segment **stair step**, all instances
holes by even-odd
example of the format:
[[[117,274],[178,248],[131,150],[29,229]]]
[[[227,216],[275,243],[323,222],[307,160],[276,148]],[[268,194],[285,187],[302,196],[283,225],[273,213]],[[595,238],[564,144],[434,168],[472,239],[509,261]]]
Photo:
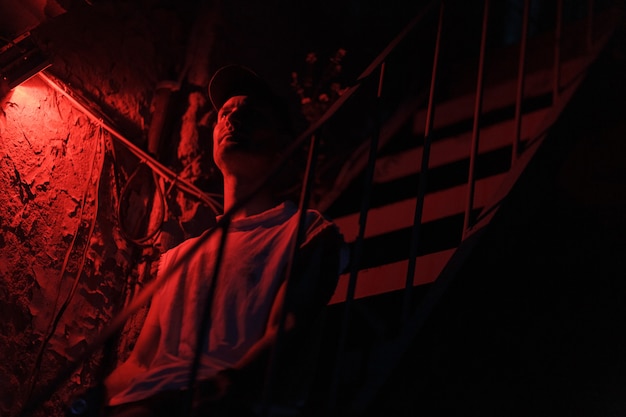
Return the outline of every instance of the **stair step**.
[[[410,235],[415,209],[415,197],[421,166],[426,110],[421,108],[409,121],[415,143],[396,144],[391,136],[379,151],[374,173],[372,199],[364,234],[363,259],[358,272],[354,298],[359,299],[397,291],[404,289],[408,265],[407,254],[397,253],[396,247],[406,248],[406,238]],[[471,118],[474,106],[473,93],[438,104],[436,110],[432,133],[433,140],[429,164],[428,192],[425,197],[422,219],[422,232],[429,240],[432,235],[439,241],[433,245],[422,244],[416,262],[413,286],[425,285],[435,281],[456,252],[463,231],[455,229],[466,208],[467,185],[458,180],[468,171],[460,172],[467,164],[471,143]],[[510,160],[510,152],[515,131],[513,100],[515,96],[516,80],[511,80],[485,90],[479,140],[476,183],[473,208],[474,212],[491,207],[496,196],[506,194],[508,170],[501,167],[484,175],[478,174],[481,159],[490,154]],[[521,142],[532,148],[538,138],[543,137],[559,112],[552,109],[553,68],[546,68],[527,75],[524,95],[525,99],[520,138]],[[339,203],[334,220],[349,243],[353,244],[358,234],[358,206],[360,199],[356,193]],[[580,56],[561,63],[560,79],[561,93],[578,83],[587,67],[590,56]],[[348,168],[338,177],[336,184],[354,183],[359,167],[363,168],[367,152],[362,151],[344,165]],[[337,289],[329,304],[337,304],[346,301],[350,273],[341,274]],[[433,170],[455,183],[446,186],[431,186],[436,181]],[[345,192],[345,187],[340,187],[334,193]]]
[[[404,260],[372,268],[361,270],[358,275],[354,298],[357,299],[393,291],[404,289],[408,266],[408,260]],[[450,249],[442,251],[428,254],[417,258],[416,262],[414,279],[413,284],[415,286],[427,284],[433,282],[441,272],[453,253],[455,249]],[[335,293],[328,304],[334,304],[346,301],[350,273],[341,274]]]
[[[369,209],[364,238],[369,238],[405,228],[412,227],[416,202],[414,198],[396,202],[380,207]],[[440,219],[464,212],[465,208],[467,192],[467,184],[457,186],[428,194],[427,194],[424,201],[422,220],[423,223]],[[477,181],[474,198],[474,208],[481,208],[489,202],[490,198],[498,189],[505,175],[501,174]],[[358,235],[359,227],[359,213],[354,213],[334,220],[348,242],[354,241]]]
[[[408,170],[407,174],[419,172],[421,157],[421,149],[417,146],[424,134],[426,115],[426,109],[414,109],[414,116],[394,115],[389,123],[394,127],[383,126],[381,133],[381,147],[379,151],[379,161],[376,166],[375,183],[388,181],[385,176],[394,158],[399,158],[403,168]],[[469,135],[475,100],[474,94],[468,94],[437,104],[435,111],[435,119],[433,125],[433,135],[435,139],[431,151],[431,168],[446,163],[447,151],[437,152],[437,142],[462,142],[462,135]],[[508,124],[507,136],[513,132],[513,107],[517,81],[511,80],[486,88],[483,99],[483,114],[479,154],[489,149],[492,145],[489,138],[492,127],[503,123]],[[544,126],[543,120],[550,103],[545,103],[545,98],[551,93],[552,87],[553,69],[549,68],[535,71],[527,75],[524,91],[524,111],[521,136],[523,141],[540,134],[536,126]],[[338,203],[345,191],[364,171],[370,146],[366,143],[355,151],[352,158],[347,160],[335,179],[333,186],[326,191],[316,205],[322,210],[332,212],[343,205],[343,202]],[[561,64],[560,85],[567,86],[575,82],[580,78],[588,64],[589,56],[573,57]],[[399,130],[406,117],[410,117],[411,128],[415,141],[394,142],[393,133]],[[508,117],[496,116],[503,109],[507,109]],[[403,175],[401,171],[396,174],[388,174],[396,178]],[[411,111],[409,105],[399,113]],[[457,145],[458,151],[463,151],[463,145]],[[465,152],[469,154],[469,141]],[[410,152],[403,156],[402,151]],[[443,158],[438,163],[436,158]]]
[[[380,157],[375,164],[374,183],[384,183],[410,175],[417,174],[421,171],[421,160],[423,152],[423,146],[418,146],[390,155]],[[468,158],[471,141],[471,132],[466,132],[435,141],[431,146],[429,168],[439,167]],[[480,154],[492,151],[507,146],[511,146],[515,131],[515,121],[510,119],[496,125],[488,126],[480,130],[478,153]],[[522,142],[529,140],[530,136],[535,133],[542,120],[547,116],[549,110],[541,109],[523,116],[521,134]]]

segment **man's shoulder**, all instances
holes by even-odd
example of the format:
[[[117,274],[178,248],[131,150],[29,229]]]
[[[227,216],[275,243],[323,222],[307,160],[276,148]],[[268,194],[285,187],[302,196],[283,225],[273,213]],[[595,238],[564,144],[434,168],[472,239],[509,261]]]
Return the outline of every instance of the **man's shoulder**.
[[[320,212],[314,209],[307,209],[306,234],[306,238],[304,244],[311,241],[319,239],[327,239],[331,240],[342,241],[343,237],[337,225],[329,218]]]
[[[208,247],[209,242],[212,240],[212,236],[216,230],[215,228],[210,228],[201,233],[200,235],[188,238],[163,252],[161,256],[161,261],[165,258],[175,259],[181,256],[188,256],[192,253],[198,252],[199,249]]]

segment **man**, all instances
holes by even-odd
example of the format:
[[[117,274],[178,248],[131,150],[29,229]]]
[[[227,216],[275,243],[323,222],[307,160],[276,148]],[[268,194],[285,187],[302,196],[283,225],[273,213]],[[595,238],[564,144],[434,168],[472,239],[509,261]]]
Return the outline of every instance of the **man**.
[[[223,175],[225,213],[231,213],[224,236],[221,230],[209,231],[164,253],[159,261],[157,278],[166,281],[155,294],[141,332],[129,358],[105,379],[107,415],[122,416],[156,416],[185,415],[187,405],[193,403],[194,413],[210,415],[233,411],[239,414],[261,395],[273,348],[278,340],[280,319],[284,317],[284,347],[295,347],[307,333],[334,292],[340,268],[340,250],[344,242],[336,227],[317,211],[307,210],[304,223],[305,233],[295,257],[293,271],[289,279],[289,298],[286,297],[290,249],[296,240],[299,219],[297,206],[293,202],[277,200],[272,181],[263,181],[293,137],[286,106],[252,70],[231,64],[216,71],[209,85],[209,96],[217,114],[213,135],[213,154],[215,162]],[[201,335],[201,355],[196,361],[197,341]],[[209,320],[203,320],[207,303],[210,307]]]

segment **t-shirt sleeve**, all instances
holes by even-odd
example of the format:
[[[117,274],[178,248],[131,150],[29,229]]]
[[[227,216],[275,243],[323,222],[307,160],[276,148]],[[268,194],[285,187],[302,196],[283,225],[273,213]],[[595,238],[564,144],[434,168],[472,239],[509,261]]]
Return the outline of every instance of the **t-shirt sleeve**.
[[[314,316],[323,307],[328,304],[336,288],[340,272],[345,263],[343,259],[345,243],[343,237],[336,225],[318,214],[308,222],[306,236],[298,251],[295,264],[294,272],[291,278],[290,298],[289,307],[296,315],[310,317]]]

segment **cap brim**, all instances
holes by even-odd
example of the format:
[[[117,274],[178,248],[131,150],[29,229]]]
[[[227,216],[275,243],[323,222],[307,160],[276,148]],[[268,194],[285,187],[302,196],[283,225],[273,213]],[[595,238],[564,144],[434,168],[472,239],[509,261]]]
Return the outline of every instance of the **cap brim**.
[[[209,83],[208,92],[210,100],[215,110],[219,110],[226,101],[231,97],[239,95],[274,97],[268,85],[253,71],[245,66],[237,65],[227,65],[217,70],[214,74]]]

